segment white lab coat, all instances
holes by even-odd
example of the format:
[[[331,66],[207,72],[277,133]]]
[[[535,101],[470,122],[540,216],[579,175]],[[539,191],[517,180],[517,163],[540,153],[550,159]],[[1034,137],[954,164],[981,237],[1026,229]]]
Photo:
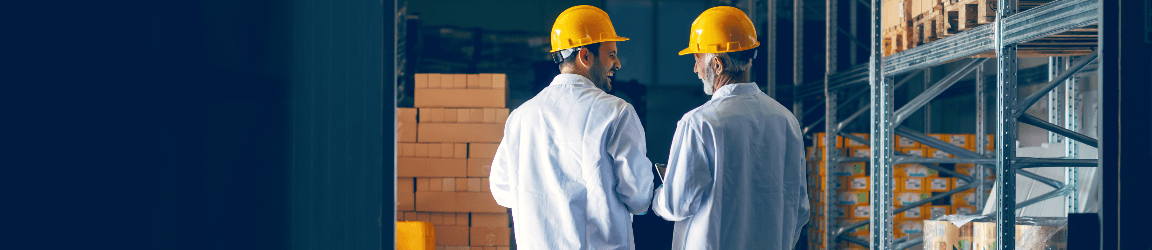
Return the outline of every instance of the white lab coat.
[[[807,221],[809,209],[806,185],[804,146],[799,125],[791,112],[761,91],[754,82],[721,86],[713,95],[711,100],[684,115],[678,124],[671,147],[665,183],[655,191],[653,211],[666,220],[675,221],[672,249],[792,249]]]
[[[499,205],[511,208],[517,245],[520,249],[635,249],[631,221],[632,215],[646,212],[651,202],[653,184],[652,165],[646,154],[644,130],[632,106],[621,99],[608,94],[594,86],[589,79],[573,74],[562,74],[555,77],[550,85],[511,113],[507,121],[504,134],[491,167],[490,186],[493,196]]]

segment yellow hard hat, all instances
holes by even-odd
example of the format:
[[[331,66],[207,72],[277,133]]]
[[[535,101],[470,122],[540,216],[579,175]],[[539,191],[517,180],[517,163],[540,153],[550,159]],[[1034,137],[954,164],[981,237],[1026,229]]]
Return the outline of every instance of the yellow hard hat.
[[[557,18],[551,32],[551,52],[555,52],[566,49],[578,47],[590,44],[611,41],[625,41],[629,39],[617,35],[607,13],[600,9],[593,6],[585,5],[578,5],[570,8],[561,13]]]
[[[733,7],[725,6],[717,6],[704,11],[692,24],[689,44],[688,48],[680,51],[679,55],[698,53],[721,53],[741,51],[755,48],[759,46],[755,28],[752,22],[743,11]]]

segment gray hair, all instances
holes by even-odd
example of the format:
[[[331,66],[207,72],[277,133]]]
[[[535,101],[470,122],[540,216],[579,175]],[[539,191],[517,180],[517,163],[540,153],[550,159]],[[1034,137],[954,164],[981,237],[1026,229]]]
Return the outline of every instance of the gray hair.
[[[742,56],[742,52],[736,52],[732,53],[719,53],[712,55],[721,60],[720,61],[723,65],[723,73],[734,74],[741,74],[748,70],[752,68],[752,56]]]

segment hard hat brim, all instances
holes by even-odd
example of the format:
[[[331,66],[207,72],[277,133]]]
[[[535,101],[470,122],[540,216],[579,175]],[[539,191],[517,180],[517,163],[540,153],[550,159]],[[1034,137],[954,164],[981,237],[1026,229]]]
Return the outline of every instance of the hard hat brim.
[[[606,42],[611,41],[627,41],[630,39],[629,38],[617,36],[617,37],[603,39],[602,41],[590,42],[592,43],[578,45],[569,47],[565,47],[558,49],[548,51],[551,53],[554,53],[562,50],[584,46],[591,44]]]
[[[736,52],[753,49],[757,48],[761,44],[757,43],[748,48],[735,50],[731,51],[711,51],[713,52],[705,51],[697,51],[690,47],[682,50],[677,54],[683,56],[681,55],[700,53],[725,53]]]

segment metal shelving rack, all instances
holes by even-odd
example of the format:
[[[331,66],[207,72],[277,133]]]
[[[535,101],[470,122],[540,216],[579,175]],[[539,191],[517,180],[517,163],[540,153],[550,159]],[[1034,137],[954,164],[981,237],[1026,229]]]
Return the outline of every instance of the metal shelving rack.
[[[883,58],[880,27],[881,13],[881,0],[871,0],[869,4],[871,11],[871,42],[868,46],[871,51],[869,62],[841,71],[836,70],[836,31],[845,32],[836,26],[837,0],[826,0],[826,58],[824,84],[800,84],[802,79],[797,75],[794,90],[797,108],[802,105],[801,99],[824,94],[824,118],[810,123],[804,129],[806,134],[822,121],[825,126],[824,164],[829,170],[839,163],[869,161],[871,170],[871,217],[869,221],[838,227],[831,216],[825,216],[823,221],[815,222],[824,225],[823,245],[833,249],[839,239],[877,249],[903,249],[921,243],[923,239],[893,239],[893,215],[969,189],[977,189],[977,199],[983,203],[984,189],[989,188],[983,179],[961,174],[936,165],[944,163],[976,163],[976,176],[983,176],[984,168],[993,166],[996,173],[996,206],[997,242],[1013,242],[1015,210],[1055,197],[1075,200],[1075,167],[1097,167],[1097,160],[1015,157],[1017,122],[1033,125],[1068,139],[1065,143],[1075,145],[1070,139],[1097,148],[1096,140],[1067,128],[1074,126],[1076,117],[1068,116],[1063,126],[1051,123],[1061,119],[1042,119],[1023,112],[1098,57],[1096,51],[1072,63],[1067,61],[1060,75],[1053,76],[1037,91],[1020,100],[1016,97],[1017,45],[1025,42],[1098,23],[1102,0],[1058,0],[1017,14],[1017,0],[997,0],[996,22],[975,28]],[[901,122],[967,74],[974,72],[981,77],[976,77],[976,151],[968,150],[901,126]],[[897,209],[892,202],[893,166],[906,163],[921,163],[928,167],[966,180],[968,184]],[[995,59],[973,58],[958,70],[949,74],[898,110],[893,108],[893,92],[918,74],[919,69],[965,58],[995,50]],[[996,60],[996,136],[995,155],[987,155],[983,147],[986,143],[985,120],[983,63],[987,60]],[[922,158],[897,154],[892,147],[895,134],[953,155],[958,158]],[[838,92],[863,83],[869,83],[869,91],[853,93],[842,102],[847,103],[869,94],[871,105],[861,108],[842,120],[838,119]],[[1027,177],[1054,188],[1052,192],[1015,204],[1015,175]],[[873,146],[869,158],[839,156],[833,134]],[[870,113],[870,141],[841,131],[850,123],[866,113]],[[1038,167],[1067,167],[1065,181],[1053,180],[1021,169]],[[870,225],[869,242],[846,236],[849,229]],[[826,188],[822,195],[825,201],[823,211],[832,211],[835,199],[833,188]],[[825,187],[834,178],[831,171],[824,171]],[[1000,244],[998,249],[1014,249],[1013,244]],[[893,76],[906,73],[905,77],[895,83]],[[1075,211],[1075,202],[1069,202],[1068,211]],[[1068,99],[1065,105],[1075,105],[1074,100]],[[797,110],[799,118],[807,112]],[[801,13],[801,6],[796,5],[797,13]]]

